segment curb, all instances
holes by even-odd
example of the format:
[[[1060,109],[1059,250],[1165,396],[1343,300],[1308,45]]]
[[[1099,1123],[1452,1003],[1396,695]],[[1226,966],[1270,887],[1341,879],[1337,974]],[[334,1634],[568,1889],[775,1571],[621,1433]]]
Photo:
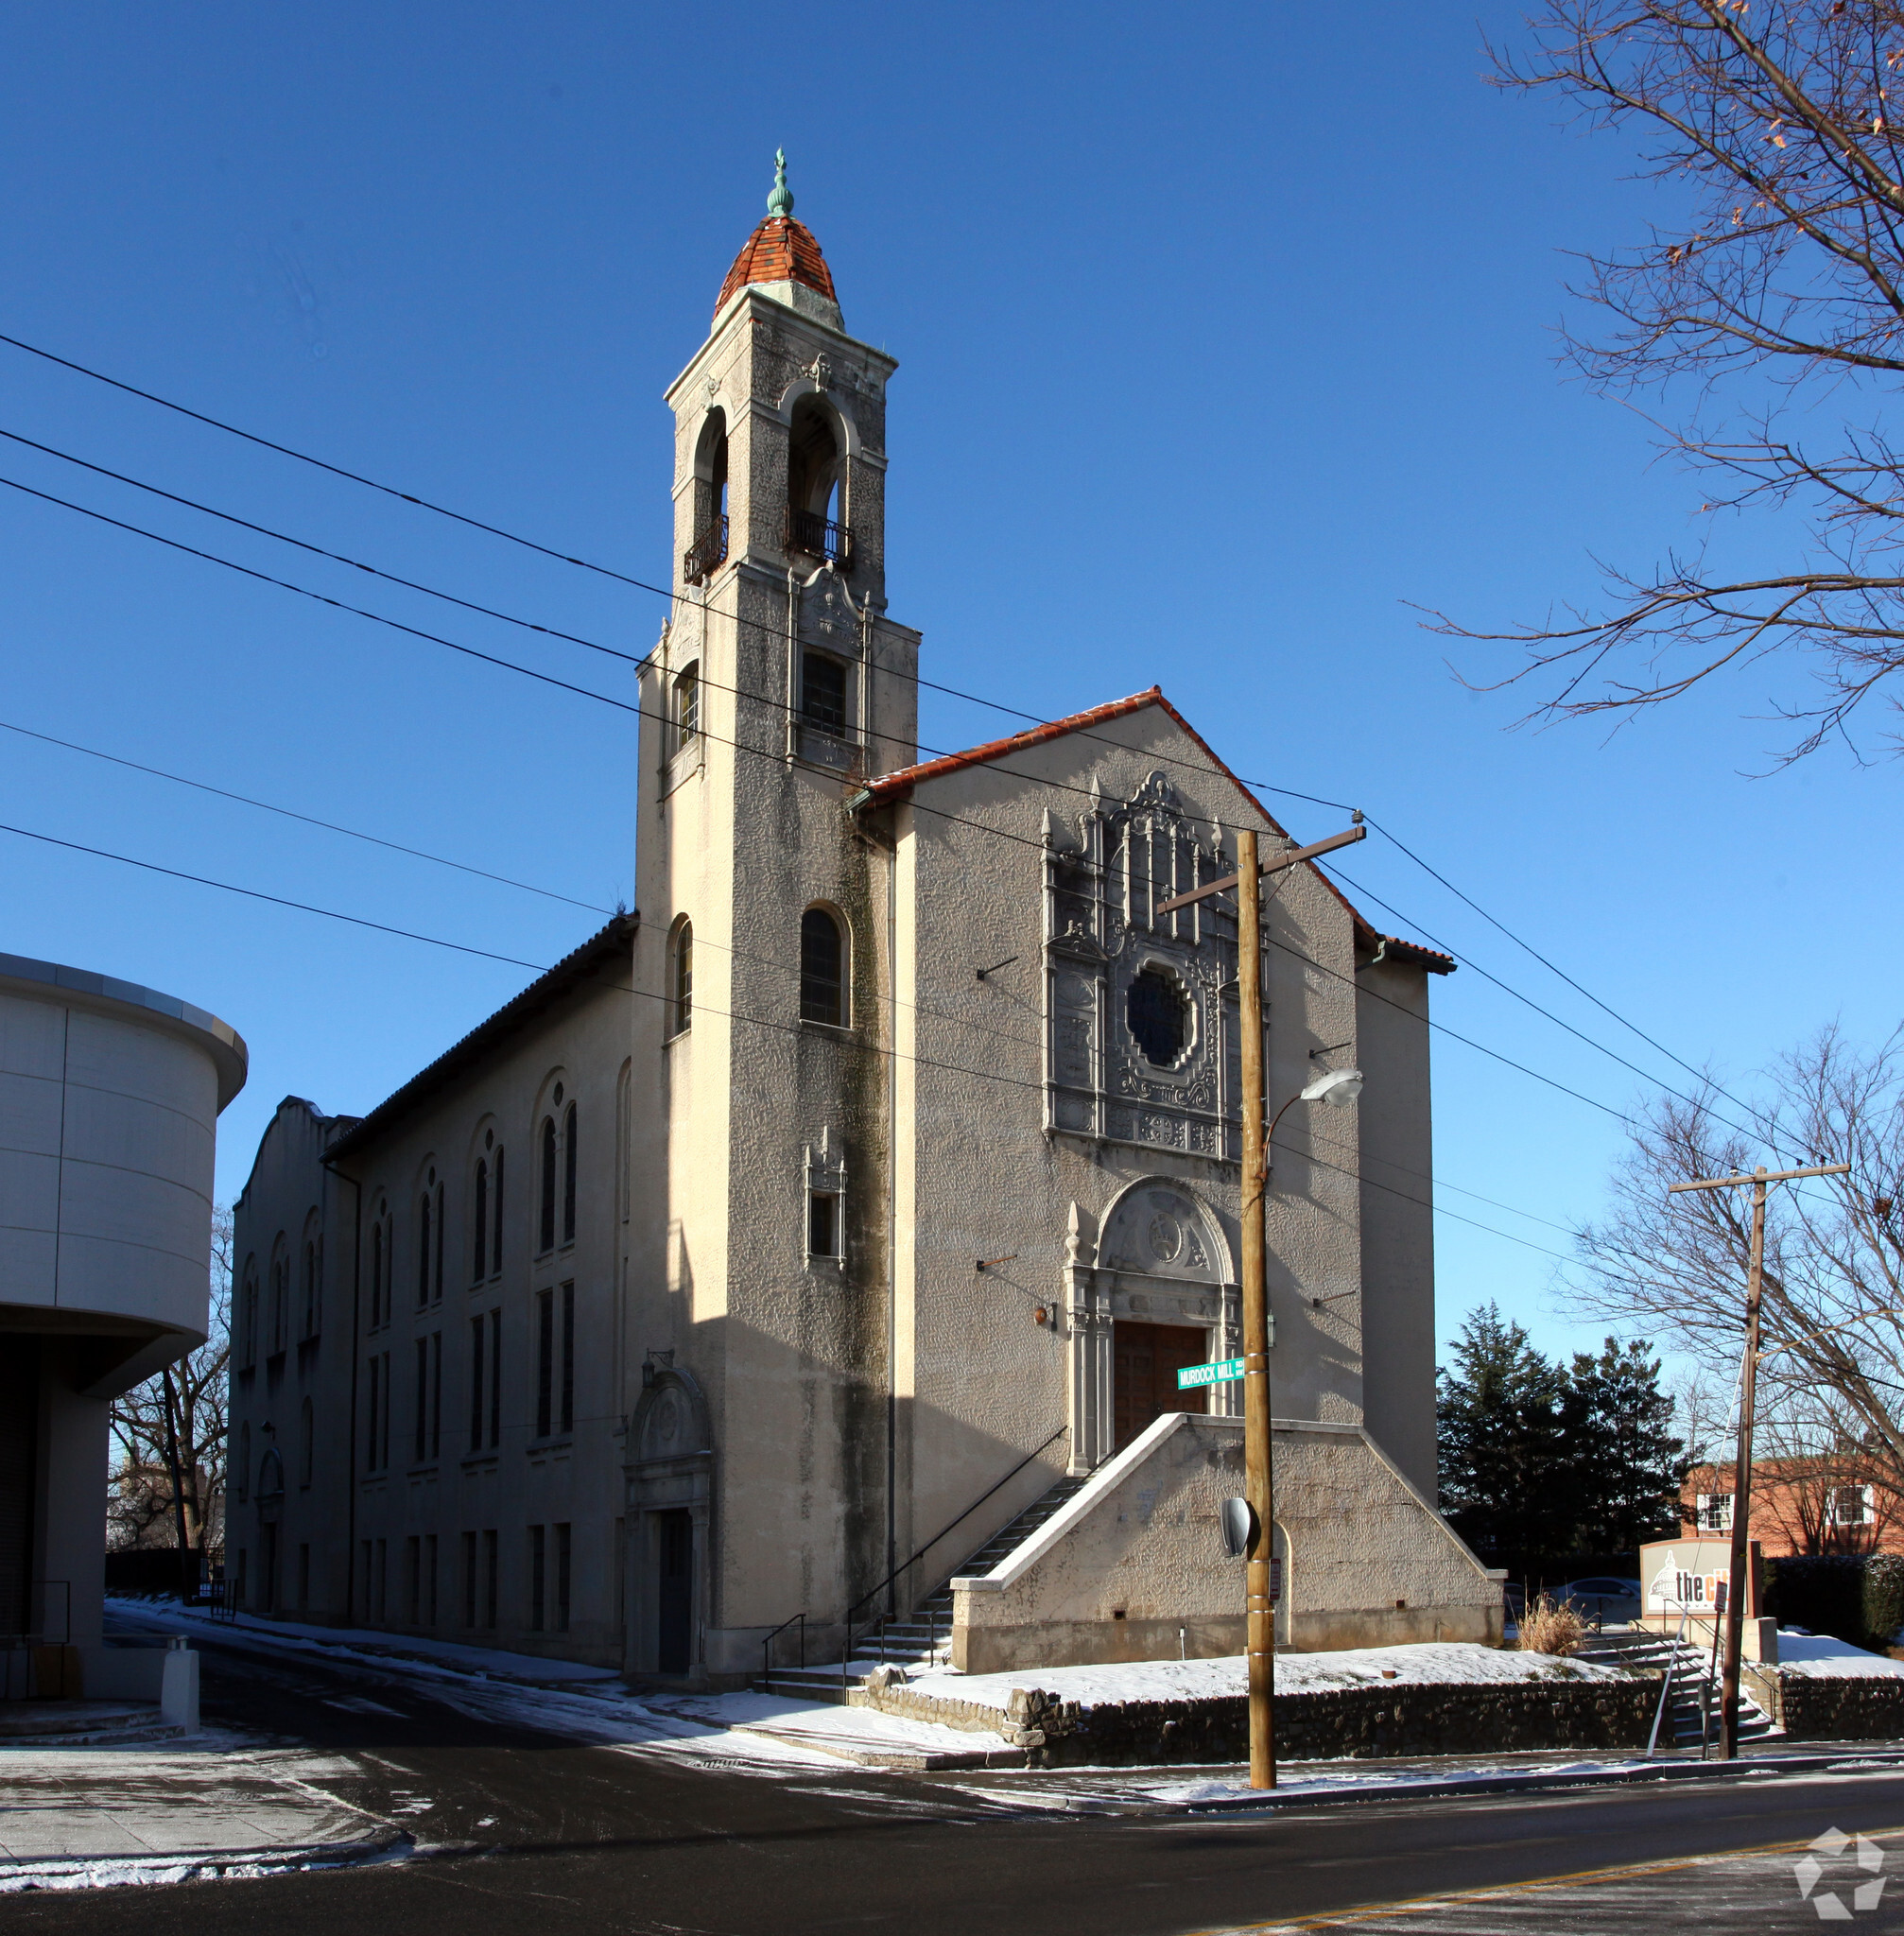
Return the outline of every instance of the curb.
[[[1666,1762],[1615,1768],[1541,1772],[1378,1785],[1323,1791],[1278,1790],[1244,1797],[1188,1802],[1124,1803],[1079,1798],[1079,1812],[1137,1812],[1180,1815],[1272,1812],[1280,1808],[1348,1806],[1370,1803],[1631,1785],[1663,1781],[1735,1780],[1745,1777],[1822,1772],[1854,1762],[1881,1762],[1904,1772],[1904,1751],[1894,1747],[1859,1753],[1856,1744],[1847,1744],[1845,1751],[1833,1754],[1741,1758],[1729,1762],[1683,1763]]]
[[[351,1841],[129,1856],[0,1858],[0,1896],[39,1892],[55,1893],[259,1876],[290,1871],[356,1866],[382,1860],[406,1858],[414,1847],[411,1837],[402,1829],[390,1828]]]

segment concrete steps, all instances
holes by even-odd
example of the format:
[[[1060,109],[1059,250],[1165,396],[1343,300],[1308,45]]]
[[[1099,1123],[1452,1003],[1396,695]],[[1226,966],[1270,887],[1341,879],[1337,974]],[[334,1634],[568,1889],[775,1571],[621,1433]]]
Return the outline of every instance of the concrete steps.
[[[1635,1630],[1625,1634],[1601,1635],[1576,1651],[1579,1659],[1641,1671],[1663,1672],[1672,1663],[1672,1685],[1660,1731],[1661,1745],[1680,1750],[1700,1748],[1702,1742],[1718,1743],[1722,1689],[1708,1650],[1665,1635]],[[1738,1734],[1741,1743],[1772,1735],[1774,1723],[1741,1685]]]
[[[908,1672],[950,1662],[953,1604],[949,1579],[989,1572],[1046,1525],[1088,1481],[1088,1475],[1062,1478],[955,1568],[943,1585],[905,1616],[886,1618],[853,1632],[853,1660],[799,1668],[777,1668],[754,1684],[761,1692],[843,1703],[849,1688],[860,1685],[877,1667],[888,1666]]]

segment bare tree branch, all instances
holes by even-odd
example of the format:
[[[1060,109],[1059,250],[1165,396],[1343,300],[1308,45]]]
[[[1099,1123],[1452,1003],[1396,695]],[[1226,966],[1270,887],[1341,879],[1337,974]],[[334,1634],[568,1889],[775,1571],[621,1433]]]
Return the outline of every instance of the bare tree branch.
[[[202,1550],[222,1546],[233,1227],[229,1208],[215,1210],[209,1268],[211,1295],[207,1341],[170,1367],[187,1546]],[[112,1402],[108,1420],[116,1456],[109,1479],[108,1539],[112,1547],[174,1547],[178,1541],[163,1375],[156,1375]]]
[[[1485,632],[1433,613],[1434,629],[1465,639],[1519,645],[1525,663],[1501,678],[1467,681],[1479,690],[1550,685],[1526,719],[1633,715],[1675,700],[1699,683],[1776,654],[1807,664],[1819,690],[1809,702],[1774,708],[1796,731],[1781,756],[1791,761],[1850,731],[1855,715],[1904,670],[1904,468],[1880,416],[1904,365],[1904,153],[1889,96],[1904,80],[1904,0],[1546,0],[1524,55],[1493,54],[1501,85],[1560,94],[1590,126],[1639,132],[1643,175],[1683,193],[1686,219],[1622,253],[1586,257],[1575,291],[1611,319],[1605,335],[1567,337],[1567,361],[1601,392],[1625,397],[1692,382],[1697,399],[1688,423],[1663,430],[1663,448],[1692,469],[1727,480],[1704,510],[1799,506],[1809,516],[1815,555],[1792,570],[1732,579],[1677,556],[1648,575],[1606,570],[1602,605],[1535,625]],[[1776,428],[1783,410],[1809,407],[1839,391],[1868,419],[1841,427],[1838,449],[1816,453]],[[1769,384],[1779,402],[1725,405],[1733,378]],[[1883,727],[1878,740],[1891,753],[1904,749],[1904,734]]]
[[[1732,1391],[1740,1351],[1750,1232],[1747,1191],[1722,1190],[1667,1196],[1668,1184],[1753,1168],[1764,1148],[1803,1151],[1806,1163],[1850,1163],[1850,1174],[1774,1187],[1768,1207],[1763,1288],[1760,1388],[1775,1442],[1782,1431],[1792,1455],[1823,1460],[1821,1484],[1873,1483],[1886,1519],[1904,1507],[1904,1031],[1869,1054],[1853,1049],[1834,1028],[1782,1061],[1772,1074],[1769,1096],[1747,1118],[1757,1147],[1715,1120],[1703,1096],[1690,1104],[1670,1097],[1657,1103],[1613,1180],[1611,1216],[1577,1235],[1581,1264],[1567,1300],[1582,1314],[1617,1322],[1683,1355],[1702,1369],[1705,1393]],[[1705,1460],[1719,1456],[1708,1396],[1695,1436]]]

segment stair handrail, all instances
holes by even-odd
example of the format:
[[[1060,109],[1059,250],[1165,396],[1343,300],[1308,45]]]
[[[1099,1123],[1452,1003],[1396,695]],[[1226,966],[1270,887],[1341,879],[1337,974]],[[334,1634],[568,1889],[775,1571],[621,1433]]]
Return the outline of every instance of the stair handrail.
[[[847,1637],[846,1652],[850,1656],[854,1616],[907,1571],[989,1498],[1037,1459],[1071,1428],[1068,1422],[1060,1426],[1044,1442],[964,1509],[937,1534],[893,1569],[880,1582],[848,1607],[844,1616]]]
[[[805,1622],[807,1615],[804,1609],[784,1621],[763,1638],[763,1683],[771,1677],[770,1651],[773,1640],[789,1627],[798,1623],[800,1631],[800,1668],[805,1669]]]
[[[1688,1616],[1684,1602],[1682,1601],[1680,1632],[1671,1640],[1659,1699],[1646,1752],[1646,1758],[1651,1759],[1654,1753],[1671,1685],[1680,1648],[1683,1643]]]

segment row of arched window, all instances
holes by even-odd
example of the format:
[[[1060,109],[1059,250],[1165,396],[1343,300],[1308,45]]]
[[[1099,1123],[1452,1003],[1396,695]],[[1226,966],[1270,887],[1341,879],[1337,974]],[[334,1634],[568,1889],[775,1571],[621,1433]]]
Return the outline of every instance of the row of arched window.
[[[544,1116],[539,1129],[538,1256],[573,1242],[577,1234],[579,1174],[579,1108],[572,1099],[563,1108],[563,1084],[555,1084],[555,1109]],[[505,1242],[506,1151],[491,1130],[473,1171],[469,1204],[471,1285],[480,1285],[500,1272]],[[422,1309],[441,1302],[443,1290],[447,1236],[445,1185],[432,1167],[418,1199],[415,1261],[416,1307]],[[379,1194],[368,1238],[369,1328],[374,1330],[390,1322],[395,1313],[398,1261],[394,1219],[386,1197]]]
[[[261,1348],[268,1357],[286,1352],[294,1333],[301,1341],[317,1338],[321,1324],[322,1241],[315,1209],[307,1219],[294,1298],[294,1257],[285,1233],[278,1233],[261,1282],[256,1255],[247,1256],[241,1273],[233,1315],[234,1361],[241,1370],[253,1368]]]
[[[816,905],[803,912],[800,933],[799,1011],[801,1020],[841,1028],[850,1023],[848,956],[844,925],[832,909]],[[691,921],[683,916],[670,934],[667,981],[668,1032],[671,1036],[688,1029],[693,1016],[693,932]]]

